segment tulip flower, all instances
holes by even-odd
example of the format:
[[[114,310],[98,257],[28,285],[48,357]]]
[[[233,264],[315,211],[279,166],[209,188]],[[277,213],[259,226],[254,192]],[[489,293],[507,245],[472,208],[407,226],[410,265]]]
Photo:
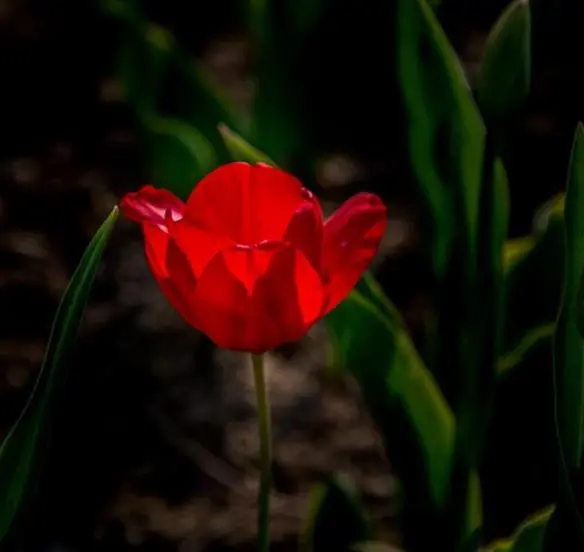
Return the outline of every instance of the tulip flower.
[[[316,321],[323,317],[349,294],[375,255],[386,225],[386,208],[375,194],[360,193],[348,200],[324,222],[319,202],[296,178],[281,170],[264,165],[251,165],[237,161],[218,168],[199,182],[185,204],[168,191],[147,186],[122,198],[121,209],[125,216],[141,224],[144,233],[146,256],[153,275],[167,299],[188,323],[207,335],[219,347],[259,354],[285,343],[299,340]]]
[[[251,353],[257,400],[262,471],[258,503],[258,550],[267,552],[269,548],[269,491],[271,483],[271,447],[269,410],[262,353],[285,343],[299,340],[312,325],[327,314],[348,295],[370,263],[376,253],[387,223],[386,208],[375,194],[359,193],[347,201],[328,219],[324,220],[318,200],[296,178],[281,170],[262,164],[254,165],[236,162],[218,168],[198,183],[185,204],[168,191],[147,186],[124,197],[120,206],[126,217],[141,224],[144,236],[146,257],[153,275],[167,299],[189,324],[204,333],[220,347]]]

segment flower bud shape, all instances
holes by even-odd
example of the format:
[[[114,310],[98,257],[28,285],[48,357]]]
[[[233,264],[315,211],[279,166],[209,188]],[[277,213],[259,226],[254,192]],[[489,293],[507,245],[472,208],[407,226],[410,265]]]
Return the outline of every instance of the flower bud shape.
[[[259,354],[283,344],[299,340],[311,326],[342,301],[351,291],[376,254],[387,223],[387,210],[377,195],[361,192],[348,200],[325,221],[318,200],[296,178],[281,170],[266,165],[235,162],[217,168],[197,184],[186,203],[167,191],[147,185],[137,192],[126,194],[119,206],[126,217],[141,224],[144,236],[146,257],[153,275],[166,298],[190,325],[204,333],[219,347]]]

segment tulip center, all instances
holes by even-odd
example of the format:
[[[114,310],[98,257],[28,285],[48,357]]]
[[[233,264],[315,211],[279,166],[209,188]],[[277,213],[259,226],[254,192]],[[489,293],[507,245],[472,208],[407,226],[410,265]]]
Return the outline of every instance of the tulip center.
[[[260,250],[263,251],[273,251],[279,249],[283,246],[283,242],[279,240],[263,240],[257,243],[247,244],[243,244],[239,243],[235,245],[235,249],[242,251]]]
[[[248,293],[251,295],[257,281],[266,271],[276,253],[286,246],[283,242],[276,240],[264,240],[260,242],[252,244],[237,244],[232,251],[234,253],[225,255],[225,259],[228,267],[231,272],[245,287]]]

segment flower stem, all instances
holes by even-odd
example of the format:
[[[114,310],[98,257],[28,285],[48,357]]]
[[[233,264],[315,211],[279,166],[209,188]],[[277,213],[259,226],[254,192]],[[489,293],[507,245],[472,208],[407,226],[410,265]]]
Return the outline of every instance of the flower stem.
[[[270,421],[270,410],[264,371],[264,355],[252,355],[252,361],[256,396],[260,449],[261,475],[258,499],[258,552],[268,552],[270,543],[269,526],[269,516],[270,494],[272,479],[271,475],[272,451]]]

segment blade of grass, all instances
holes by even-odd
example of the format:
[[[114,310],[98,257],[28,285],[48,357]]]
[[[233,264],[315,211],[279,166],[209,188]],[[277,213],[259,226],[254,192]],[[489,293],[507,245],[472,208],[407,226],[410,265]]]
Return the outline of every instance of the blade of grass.
[[[59,388],[65,377],[67,366],[67,356],[75,340],[99,262],[118,215],[117,206],[101,226],[88,246],[63,296],[55,317],[44,358],[37,380],[25,407],[0,447],[0,541],[4,539],[35,481],[45,438],[49,425],[49,414],[57,399]]]

